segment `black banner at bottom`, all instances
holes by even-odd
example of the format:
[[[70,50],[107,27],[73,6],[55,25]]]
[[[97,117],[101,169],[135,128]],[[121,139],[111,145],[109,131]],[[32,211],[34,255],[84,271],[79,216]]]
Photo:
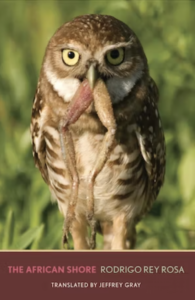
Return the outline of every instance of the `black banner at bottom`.
[[[195,252],[139,252],[135,251],[127,252],[72,252],[68,251],[44,252],[0,252],[0,281],[1,299],[9,300],[14,298],[22,300],[41,299],[65,299],[69,297],[72,299],[79,297],[85,299],[107,299],[112,296],[112,299],[144,299],[171,299],[187,299],[189,300],[194,299],[195,273]]]

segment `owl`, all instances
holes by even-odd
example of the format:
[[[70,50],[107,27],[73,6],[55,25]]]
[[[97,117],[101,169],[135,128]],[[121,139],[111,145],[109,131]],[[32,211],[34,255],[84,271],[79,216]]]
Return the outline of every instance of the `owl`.
[[[64,217],[63,238],[63,244],[67,243],[71,233],[75,249],[95,249],[96,232],[100,231],[104,237],[104,248],[114,250],[134,248],[136,239],[136,224],[148,211],[156,198],[163,183],[165,171],[165,143],[163,131],[158,109],[158,89],[154,81],[150,76],[147,60],[141,44],[135,33],[125,24],[112,16],[91,14],[80,16],[60,27],[49,41],[45,53],[32,109],[31,130],[34,160],[59,207]]]

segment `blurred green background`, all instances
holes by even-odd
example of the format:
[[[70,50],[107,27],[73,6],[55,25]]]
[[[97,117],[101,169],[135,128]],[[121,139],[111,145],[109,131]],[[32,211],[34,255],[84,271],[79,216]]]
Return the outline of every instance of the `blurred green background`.
[[[59,26],[78,15],[96,13],[112,15],[126,23],[135,31],[142,43],[148,58],[151,74],[159,86],[160,92],[160,110],[165,132],[167,148],[167,157],[166,180],[158,198],[149,214],[137,226],[138,236],[136,249],[195,249],[195,94],[195,38],[194,34],[195,24],[195,1],[144,1],[138,0],[96,1],[88,1],[0,1],[0,172],[0,249],[60,249],[63,219],[59,212],[56,204],[52,204],[50,194],[46,185],[43,181],[39,172],[34,166],[32,155],[29,128],[32,104],[44,52],[46,46],[50,38]],[[98,235],[97,246],[101,248],[102,238]]]

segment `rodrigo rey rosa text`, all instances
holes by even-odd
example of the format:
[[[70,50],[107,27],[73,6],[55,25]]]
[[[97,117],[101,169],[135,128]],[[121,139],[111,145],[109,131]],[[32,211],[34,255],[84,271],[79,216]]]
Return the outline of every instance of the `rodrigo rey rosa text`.
[[[183,266],[101,266],[100,270],[102,274],[103,273],[185,273]]]

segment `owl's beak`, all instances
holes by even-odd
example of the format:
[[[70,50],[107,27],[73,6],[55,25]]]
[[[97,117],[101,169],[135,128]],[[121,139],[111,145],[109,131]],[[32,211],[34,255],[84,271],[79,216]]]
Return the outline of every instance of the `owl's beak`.
[[[89,84],[90,86],[93,91],[93,89],[97,80],[99,76],[98,72],[95,66],[93,65],[91,65],[88,70],[86,76],[87,80],[88,78]]]

